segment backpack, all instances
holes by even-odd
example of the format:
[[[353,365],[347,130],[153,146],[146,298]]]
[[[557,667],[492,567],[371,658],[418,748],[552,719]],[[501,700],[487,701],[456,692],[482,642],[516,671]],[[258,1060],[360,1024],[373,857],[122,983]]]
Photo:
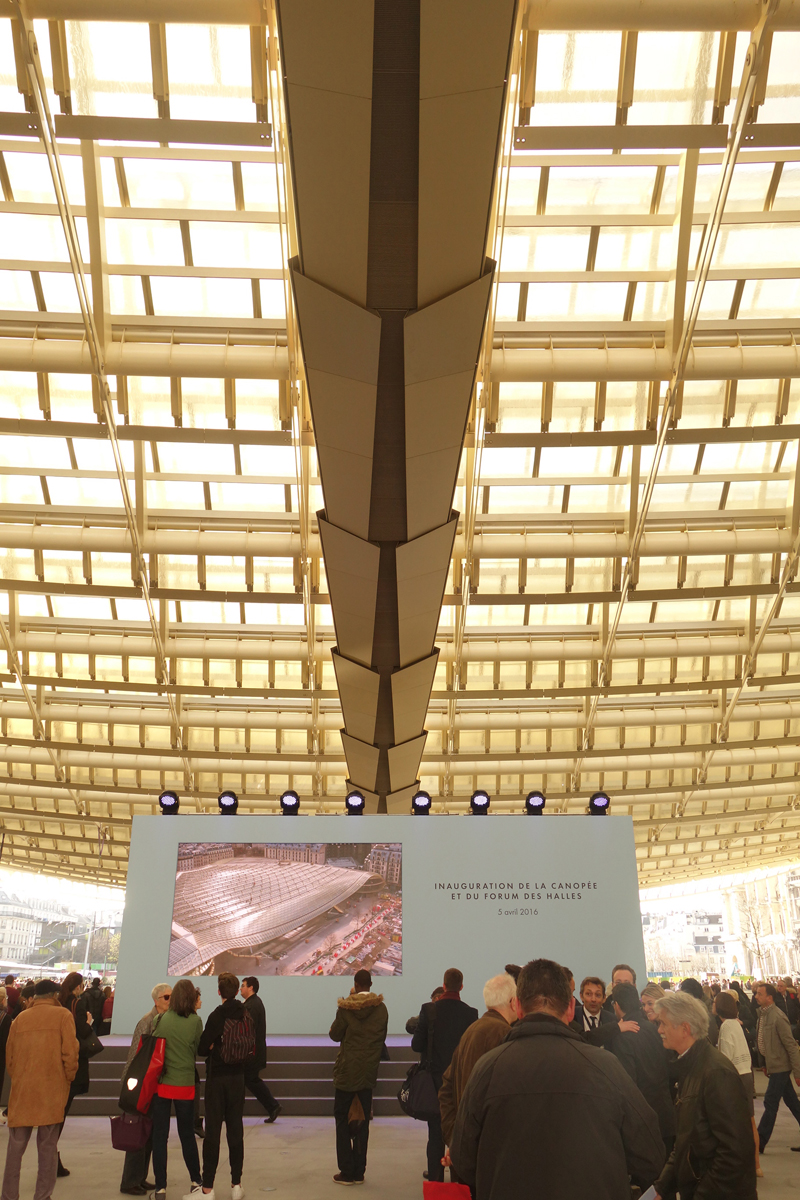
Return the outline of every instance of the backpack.
[[[230,1017],[226,1018],[222,1034],[219,1051],[221,1062],[227,1065],[244,1065],[250,1060],[255,1058],[255,1031],[253,1022],[249,1013],[245,1011],[240,1018]]]

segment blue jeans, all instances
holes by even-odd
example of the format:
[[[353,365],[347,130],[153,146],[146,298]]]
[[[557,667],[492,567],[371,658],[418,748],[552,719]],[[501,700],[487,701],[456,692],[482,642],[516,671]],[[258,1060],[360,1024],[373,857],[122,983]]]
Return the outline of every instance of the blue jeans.
[[[779,1072],[770,1075],[768,1084],[764,1099],[764,1111],[758,1126],[759,1146],[761,1153],[766,1146],[772,1133],[780,1104],[781,1098],[800,1125],[800,1103],[792,1085],[791,1072]]]

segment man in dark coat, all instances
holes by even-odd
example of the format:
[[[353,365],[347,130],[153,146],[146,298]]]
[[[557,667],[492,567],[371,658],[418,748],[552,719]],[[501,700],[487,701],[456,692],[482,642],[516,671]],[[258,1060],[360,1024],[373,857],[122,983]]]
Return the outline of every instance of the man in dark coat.
[[[617,1017],[622,1021],[638,1023],[639,1032],[621,1032],[608,1045],[608,1049],[616,1056],[657,1116],[667,1155],[671,1153],[675,1135],[675,1113],[670,1090],[667,1055],[655,1024],[649,1020],[642,1007],[637,989],[632,984],[618,983],[612,993]]]
[[[704,1004],[685,992],[677,992],[658,999],[654,1007],[662,1040],[666,1048],[676,1051],[679,1057],[675,1065],[678,1077],[677,1129],[674,1149],[654,1186],[659,1200],[673,1200],[677,1190],[683,1200],[757,1200],[752,1127],[748,1101],[734,1064],[709,1043],[707,1035],[709,1016]]]
[[[441,1089],[444,1075],[462,1035],[469,1026],[478,1020],[478,1011],[462,1002],[460,994],[463,988],[463,974],[456,967],[445,971],[443,982],[444,991],[435,1003],[424,1004],[420,1011],[417,1027],[412,1038],[411,1049],[427,1061],[437,1090]],[[440,1120],[438,1116],[428,1120],[427,1177],[430,1181],[444,1181],[442,1159],[445,1149]]]
[[[94,1032],[98,1035],[102,1022],[102,1012],[105,1000],[102,989],[102,983],[99,978],[95,978],[84,994],[87,1009],[91,1013]]]
[[[353,977],[354,986],[349,996],[338,999],[336,1017],[329,1032],[330,1039],[342,1044],[333,1071],[337,1158],[339,1171],[333,1178],[335,1182],[344,1185],[364,1182],[373,1092],[376,1082],[388,1025],[388,1015],[382,996],[371,993],[372,981],[369,970],[361,969]]]
[[[471,1187],[476,1200],[504,1200],[523,1196],[531,1200],[584,1200],[591,1196],[620,1197],[630,1194],[629,1179],[645,1190],[657,1176],[665,1159],[657,1118],[614,1056],[588,1044],[570,1027],[575,1005],[560,965],[541,958],[525,965],[519,977],[516,1002],[519,1019],[500,1046],[484,1055],[474,1067],[461,1100],[450,1147],[450,1157],[459,1177]]]
[[[604,1007],[606,986],[602,978],[589,976],[583,980],[580,987],[580,1000],[575,1002],[575,1014],[571,1027],[583,1034],[592,1034],[604,1025],[617,1025],[616,1016]]]
[[[281,1106],[272,1094],[267,1084],[260,1078],[260,1073],[266,1066],[267,1059],[266,1040],[266,1013],[264,1005],[258,994],[259,990],[259,981],[257,977],[245,977],[242,981],[240,991],[245,1007],[254,1023],[256,1043],[256,1053],[254,1061],[245,1067],[245,1086],[268,1113],[264,1123],[274,1123],[282,1110]]]

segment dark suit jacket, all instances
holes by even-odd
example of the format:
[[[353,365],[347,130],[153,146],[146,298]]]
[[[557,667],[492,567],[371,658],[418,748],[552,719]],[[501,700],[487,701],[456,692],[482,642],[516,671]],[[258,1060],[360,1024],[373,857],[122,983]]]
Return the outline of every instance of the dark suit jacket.
[[[592,1031],[585,1031],[583,1019],[584,1013],[584,1006],[576,1001],[575,1015],[570,1027],[578,1032],[593,1044],[604,1044],[591,1041],[591,1038],[600,1032],[604,1026],[617,1025],[617,1021],[615,1016],[604,1008],[601,1008],[598,1018],[598,1026],[596,1030]],[[610,1035],[606,1032],[605,1036],[606,1038]]]
[[[421,1008],[417,1028],[412,1037],[411,1049],[425,1058],[427,1054],[429,1021],[433,1018],[432,1050],[430,1068],[438,1090],[441,1086],[444,1073],[449,1065],[456,1047],[464,1031],[479,1018],[478,1010],[457,999],[443,997],[435,1002],[426,1003]]]

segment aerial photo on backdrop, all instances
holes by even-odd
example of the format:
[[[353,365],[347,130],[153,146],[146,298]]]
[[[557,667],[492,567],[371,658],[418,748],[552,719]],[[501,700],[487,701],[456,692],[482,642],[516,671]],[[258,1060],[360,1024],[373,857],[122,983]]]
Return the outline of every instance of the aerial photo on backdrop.
[[[179,845],[168,966],[168,975],[217,975],[226,970],[239,975],[280,976],[351,975],[364,966],[376,977],[402,974],[402,845],[397,843],[301,843],[183,843]]]

